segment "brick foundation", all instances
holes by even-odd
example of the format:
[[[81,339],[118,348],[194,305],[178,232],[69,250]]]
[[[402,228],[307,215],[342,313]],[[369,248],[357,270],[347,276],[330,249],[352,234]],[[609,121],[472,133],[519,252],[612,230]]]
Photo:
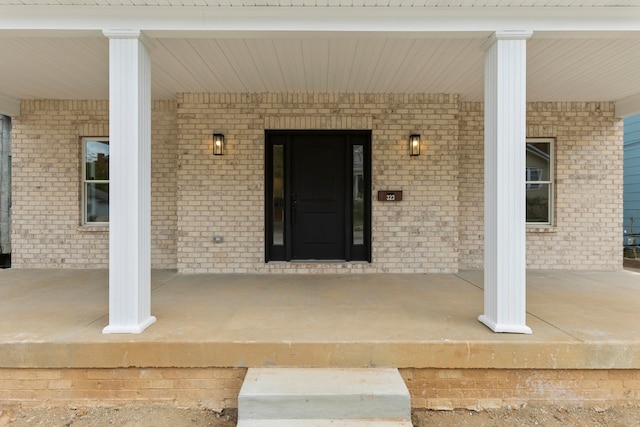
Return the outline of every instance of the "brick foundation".
[[[464,408],[477,410],[510,406],[515,407],[525,404],[553,405],[579,407],[605,407],[640,403],[640,370],[578,370],[486,369],[450,370],[436,369],[403,369],[401,371],[412,397],[412,406],[417,408],[440,409],[448,409]]]
[[[70,404],[83,406],[116,405],[130,403],[161,403],[179,406],[203,407],[218,410],[237,407],[237,397],[247,369],[219,368],[119,368],[117,369],[0,369],[0,404],[19,404],[25,406],[68,405]]]
[[[216,410],[237,407],[237,398],[246,370],[241,368],[119,368],[115,369],[0,369],[0,404],[19,404],[24,406],[71,405],[85,406],[116,405],[131,403],[161,403],[178,406],[204,407]],[[577,370],[483,369],[407,369],[400,370],[412,397],[412,407],[445,410],[460,408],[476,410],[531,404],[579,407],[607,407],[640,403],[640,370]]]

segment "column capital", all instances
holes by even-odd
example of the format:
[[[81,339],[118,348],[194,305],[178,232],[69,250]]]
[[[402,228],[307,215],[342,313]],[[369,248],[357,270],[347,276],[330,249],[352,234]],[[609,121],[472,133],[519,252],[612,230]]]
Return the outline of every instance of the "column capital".
[[[499,40],[525,40],[529,38],[533,35],[533,31],[529,30],[501,30],[496,32],[490,37]]]
[[[154,45],[149,37],[147,37],[143,31],[136,29],[103,29],[103,35],[110,40],[137,40],[143,44],[146,48],[152,51],[154,50]]]
[[[105,29],[102,31],[104,36],[110,39],[140,39],[142,36],[142,31],[133,29]]]
[[[505,41],[512,40],[516,41],[521,40],[526,40],[532,37],[534,31],[528,30],[500,30],[494,32],[486,41],[483,45],[483,49],[486,50],[496,43],[498,41]]]

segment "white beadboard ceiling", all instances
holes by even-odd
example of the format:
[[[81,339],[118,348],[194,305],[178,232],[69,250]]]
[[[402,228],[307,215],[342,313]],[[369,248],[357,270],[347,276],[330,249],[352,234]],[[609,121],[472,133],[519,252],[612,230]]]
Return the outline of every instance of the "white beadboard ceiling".
[[[152,61],[152,96],[156,99],[174,99],[179,92],[258,92],[459,93],[462,100],[477,101],[483,100],[484,44],[495,29],[532,28],[535,34],[528,42],[528,101],[632,101],[640,107],[640,0],[150,0],[0,0],[0,107],[16,104],[18,99],[108,99],[108,39],[101,34],[104,28],[142,28],[149,38]],[[402,27],[409,20],[412,26],[407,30]],[[315,6],[339,6],[321,9]]]
[[[180,92],[291,92],[460,93],[462,100],[483,100],[483,39],[475,38],[349,38],[169,38],[152,40],[152,92],[155,99],[170,99]],[[640,92],[640,39],[566,39],[534,38],[528,41],[528,100],[533,101],[577,101],[618,100]],[[108,95],[108,39],[99,37],[81,38],[9,38],[0,38],[0,94],[19,99],[49,98],[54,99],[106,99]]]

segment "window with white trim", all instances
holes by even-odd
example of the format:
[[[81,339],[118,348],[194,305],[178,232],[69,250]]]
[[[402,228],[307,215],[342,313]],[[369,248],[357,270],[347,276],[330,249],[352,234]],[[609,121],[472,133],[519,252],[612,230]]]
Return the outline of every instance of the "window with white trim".
[[[553,167],[554,163],[553,140],[546,138],[526,138],[526,220],[527,224],[551,225],[553,218],[553,188],[554,174]]]
[[[109,138],[82,138],[82,175],[83,179],[82,186],[82,222],[86,225],[106,225],[109,221]]]

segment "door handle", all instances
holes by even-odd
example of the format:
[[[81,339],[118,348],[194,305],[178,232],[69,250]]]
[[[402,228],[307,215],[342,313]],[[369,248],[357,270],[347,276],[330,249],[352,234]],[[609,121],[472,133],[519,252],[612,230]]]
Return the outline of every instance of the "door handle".
[[[296,193],[292,193],[291,196],[291,219],[292,225],[296,225],[297,221],[297,197]]]

